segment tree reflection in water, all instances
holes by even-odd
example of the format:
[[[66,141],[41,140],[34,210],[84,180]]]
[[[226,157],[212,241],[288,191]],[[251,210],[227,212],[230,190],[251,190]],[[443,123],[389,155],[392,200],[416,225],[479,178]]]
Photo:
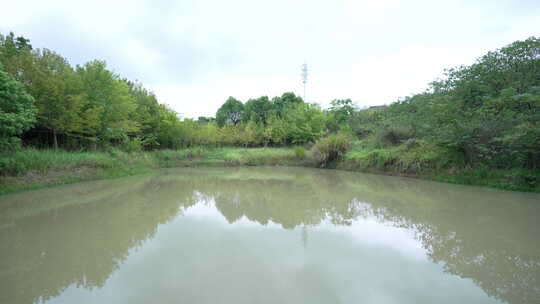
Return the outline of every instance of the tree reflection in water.
[[[533,303],[540,298],[540,247],[538,243],[540,206],[538,195],[506,192],[404,179],[332,171],[291,168],[240,169],[189,169],[164,171],[160,174],[81,184],[0,197],[0,303],[31,303],[44,301],[57,296],[69,286],[75,284],[89,289],[102,287],[111,275],[131,253],[155,236],[158,226],[182,215],[185,210],[199,203],[212,204],[232,224],[243,218],[265,225],[271,222],[279,224],[285,229],[302,228],[300,239],[306,247],[309,229],[325,222],[346,226],[358,220],[370,218],[412,231],[432,261],[441,264],[448,273],[471,279],[489,295],[509,303]]]

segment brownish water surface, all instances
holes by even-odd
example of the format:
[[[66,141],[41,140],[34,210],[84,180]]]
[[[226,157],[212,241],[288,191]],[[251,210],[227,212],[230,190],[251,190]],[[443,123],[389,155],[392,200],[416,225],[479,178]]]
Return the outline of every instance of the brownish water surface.
[[[437,183],[411,179],[302,168],[263,168],[179,169],[163,170],[158,173],[111,180],[82,183],[0,197],[0,303],[357,303],[540,303],[540,195]]]

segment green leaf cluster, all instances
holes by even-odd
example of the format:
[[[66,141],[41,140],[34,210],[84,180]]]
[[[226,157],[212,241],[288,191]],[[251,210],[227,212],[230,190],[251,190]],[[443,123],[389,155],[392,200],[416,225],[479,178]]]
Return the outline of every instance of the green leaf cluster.
[[[22,84],[16,80],[3,70],[1,63],[0,65],[0,151],[7,150],[12,150],[18,148],[20,141],[18,136],[33,125],[37,112],[34,106],[34,99],[25,90]]]

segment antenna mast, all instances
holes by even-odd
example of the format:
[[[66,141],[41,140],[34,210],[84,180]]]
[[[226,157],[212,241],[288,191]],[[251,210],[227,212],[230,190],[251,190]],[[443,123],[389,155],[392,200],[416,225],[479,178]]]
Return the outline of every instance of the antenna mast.
[[[308,68],[307,63],[304,63],[302,66],[302,74],[301,72],[303,86],[304,90],[304,103],[306,100],[306,87],[308,72]]]

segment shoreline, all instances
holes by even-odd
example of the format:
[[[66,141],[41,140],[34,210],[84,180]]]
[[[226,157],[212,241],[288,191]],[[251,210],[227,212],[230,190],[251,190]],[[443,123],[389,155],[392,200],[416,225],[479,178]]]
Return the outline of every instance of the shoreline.
[[[49,150],[23,150],[10,155],[0,157],[0,168],[3,172],[0,176],[0,195],[81,182],[116,178],[149,173],[165,168],[188,167],[292,166],[299,167],[320,168],[308,152],[299,154],[292,148],[194,148],[178,150],[165,150],[127,153],[116,150],[105,152],[72,152]],[[330,164],[326,168],[362,173],[405,177],[457,184],[490,187],[509,191],[540,192],[540,186],[536,182],[538,173],[506,170],[466,169],[458,170],[454,168],[448,169],[410,171],[400,171],[397,167],[389,166],[382,168],[371,166],[362,166],[346,157]],[[532,182],[527,182],[527,174],[530,174]]]

